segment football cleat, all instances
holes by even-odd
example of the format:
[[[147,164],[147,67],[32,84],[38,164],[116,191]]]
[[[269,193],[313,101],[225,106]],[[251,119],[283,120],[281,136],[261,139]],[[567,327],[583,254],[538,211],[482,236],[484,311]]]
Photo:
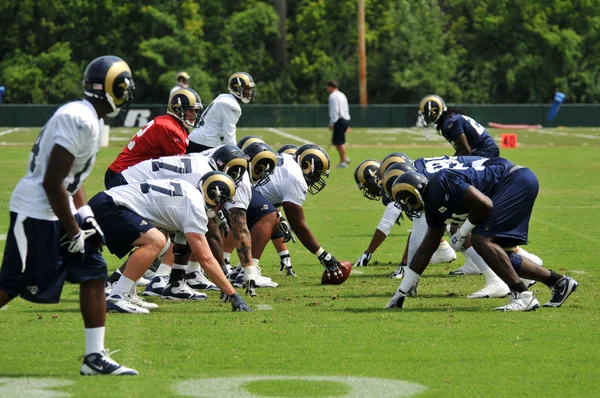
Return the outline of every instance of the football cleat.
[[[177,281],[179,282],[169,283],[164,289],[161,296],[162,298],[176,301],[187,300],[196,301],[201,300],[205,300],[207,297],[207,295],[203,293],[199,293],[190,288],[185,281]]]
[[[451,248],[448,242],[444,240],[440,244],[438,248],[434,253],[429,263],[430,264],[438,264],[449,263],[456,260],[457,256],[455,251]]]
[[[539,306],[539,302],[533,293],[529,291],[525,291],[523,292],[511,292],[510,301],[507,305],[495,308],[495,311],[502,311],[506,312],[511,311],[531,311],[536,310]]]
[[[481,275],[481,272],[472,260],[468,257],[466,257],[464,265],[457,269],[448,273],[452,276],[471,275]]]
[[[211,290],[215,291],[221,290],[214,283],[207,279],[203,273],[199,271],[194,271],[185,275],[186,281],[189,287],[195,290]]]
[[[139,297],[138,296],[135,290],[135,288],[128,298],[129,302],[132,304],[149,310],[158,308],[158,305],[154,303],[148,302]]]
[[[242,270],[242,269],[241,265],[237,264],[239,265],[231,269],[230,273],[227,276],[228,280],[233,284],[237,279],[237,278]]]
[[[117,283],[111,283],[107,280],[105,284],[105,297],[108,297],[110,294],[114,285]]]
[[[169,282],[169,275],[162,275],[153,277],[149,284],[146,287],[142,294],[142,295],[146,296],[161,297],[163,291]]]
[[[487,285],[482,289],[474,293],[468,295],[467,298],[473,299],[474,298],[496,298],[505,297],[511,292],[507,285],[503,281],[499,280],[497,282]]]
[[[129,297],[126,296],[132,296],[128,294],[112,294],[106,297],[106,308],[107,312],[125,313],[138,314],[147,314],[149,313],[148,309],[138,306],[130,302]]]
[[[143,277],[149,281],[154,277],[155,271],[153,271],[150,269],[148,269],[143,275]]]
[[[278,287],[278,283],[271,280],[271,278],[265,277],[260,275],[253,280],[256,288],[274,288]],[[244,276],[242,271],[233,283],[232,283],[234,287],[242,288],[246,288],[246,283],[244,280]]]
[[[136,286],[147,286],[150,281],[143,276],[136,281]]]
[[[552,288],[552,295],[549,301],[542,306],[547,307],[552,307],[557,308],[561,306],[566,300],[572,292],[576,291],[578,284],[578,282],[568,276],[564,276],[558,280]]]
[[[106,350],[103,350],[98,353],[91,353],[85,356],[80,371],[80,375],[138,375],[138,371],[120,365],[110,357]]]

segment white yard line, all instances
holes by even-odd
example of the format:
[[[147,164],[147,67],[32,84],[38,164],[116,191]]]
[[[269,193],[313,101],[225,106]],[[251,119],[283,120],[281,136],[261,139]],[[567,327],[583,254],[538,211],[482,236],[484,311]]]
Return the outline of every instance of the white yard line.
[[[589,139],[599,139],[600,137],[600,136],[596,135],[585,134],[573,133],[569,133],[561,131],[557,131],[551,130],[553,131],[542,129],[529,129],[528,131],[535,133],[546,135],[556,136],[569,137],[573,137]]]
[[[297,136],[290,134],[278,129],[272,128],[267,128],[266,130],[275,134],[288,138],[298,141],[304,144],[313,144],[313,142],[309,141]]]
[[[6,130],[0,132],[0,136],[6,135],[9,134],[23,130],[20,128],[14,128]]]
[[[7,236],[6,234],[0,234],[0,241],[2,241],[6,240]]]
[[[265,304],[260,304],[256,305],[257,310],[264,311],[271,311],[273,309],[271,305]]]

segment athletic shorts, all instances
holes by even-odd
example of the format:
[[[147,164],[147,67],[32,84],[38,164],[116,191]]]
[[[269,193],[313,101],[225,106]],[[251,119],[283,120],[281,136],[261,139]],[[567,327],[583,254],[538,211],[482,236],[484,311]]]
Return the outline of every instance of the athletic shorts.
[[[105,186],[107,190],[112,188],[116,186],[127,185],[128,183],[121,173],[117,173],[111,170],[112,169],[107,169],[104,179]]]
[[[346,140],[345,139],[345,135],[347,130],[350,125],[350,120],[339,119],[334,123],[333,127],[332,144],[335,145],[340,145],[345,144]]]
[[[277,209],[258,191],[252,186],[252,197],[248,208],[246,217],[247,221],[248,228],[251,229],[254,224],[256,224],[259,220],[267,215],[277,211]],[[273,239],[281,238],[285,235],[277,228],[271,237]]]
[[[532,171],[527,168],[520,168],[513,171],[494,194],[491,198],[493,202],[493,208],[486,219],[473,230],[471,234],[489,236],[500,239],[504,242],[511,242],[515,245],[522,245],[527,244],[528,238],[528,228],[531,215],[533,208],[539,189],[538,179]]]
[[[113,198],[108,195],[104,192],[100,192],[91,199],[88,203],[94,213],[96,220],[103,231],[105,235],[106,245],[110,252],[120,258],[125,257],[133,248],[132,244],[141,236],[139,235],[155,227],[150,222],[127,208],[114,203]]]
[[[73,283],[80,283],[93,280],[103,280],[107,278],[107,266],[99,250],[94,234],[85,241],[85,254],[73,254],[68,252],[66,244],[61,247],[60,242],[65,233],[60,221],[43,220],[27,217],[10,211],[10,224],[0,274],[0,289],[13,297],[19,296],[31,302],[52,304],[58,303],[65,281]],[[75,215],[77,223],[81,226],[82,221],[79,215]]]
[[[495,146],[495,147],[480,149],[476,149],[472,150],[471,156],[477,156],[489,158],[499,157],[500,153],[499,147]]]

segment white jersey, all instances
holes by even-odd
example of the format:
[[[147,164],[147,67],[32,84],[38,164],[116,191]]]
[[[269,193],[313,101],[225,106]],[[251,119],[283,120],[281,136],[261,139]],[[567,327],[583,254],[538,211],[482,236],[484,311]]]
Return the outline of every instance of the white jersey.
[[[184,233],[196,233],[206,235],[208,219],[205,208],[205,203],[203,195],[195,186],[184,180],[170,179],[159,179],[157,180],[149,180],[145,182],[119,186],[110,189],[105,193],[113,198],[115,204],[125,207],[147,220],[156,227],[169,231],[180,231]]]
[[[169,156],[156,159],[147,160],[130,167],[122,172],[123,176],[128,183],[143,182],[153,179],[181,179],[190,183],[195,187],[199,186],[202,177],[207,173],[215,170],[211,164],[210,155],[215,151],[211,150],[200,153],[192,153],[180,156]],[[251,191],[249,179],[246,172],[243,180],[236,189],[234,199],[235,203],[228,203],[225,208],[240,208],[247,209],[251,198]]]
[[[33,218],[47,220],[58,220],[50,205],[45,191],[42,185],[46,171],[50,153],[56,144],[61,146],[74,156],[73,163],[69,172],[63,183],[68,193],[72,214],[76,213],[71,196],[78,190],[93,169],[97,153],[100,147],[101,134],[104,124],[97,114],[91,103],[86,100],[71,102],[60,107],[49,120],[40,133],[31,151],[27,174],[17,185],[12,194],[9,207],[11,211]]]
[[[202,145],[210,147],[215,147],[221,145],[237,145],[236,132],[236,126],[241,115],[241,107],[236,97],[228,93],[221,94],[204,110],[200,127],[193,130],[189,136],[190,141]]]
[[[297,163],[292,155],[284,153],[278,156],[278,164],[268,182],[262,186],[255,188],[271,203],[277,206],[285,202],[289,202],[297,205],[302,206],[306,198],[306,194],[308,189],[307,184],[304,178],[301,166]]]
[[[336,122],[340,119],[350,120],[349,108],[347,99],[345,95],[338,90],[336,90],[330,94],[329,99],[329,111],[330,123],[332,124]]]

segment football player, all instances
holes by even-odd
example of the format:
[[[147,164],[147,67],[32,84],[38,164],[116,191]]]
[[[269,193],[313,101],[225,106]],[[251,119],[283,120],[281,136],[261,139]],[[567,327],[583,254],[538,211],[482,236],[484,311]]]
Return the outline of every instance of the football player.
[[[451,246],[457,250],[462,249],[467,236],[471,233],[471,243],[477,252],[497,275],[509,286],[511,295],[509,304],[495,309],[499,311],[532,311],[539,307],[539,301],[518,276],[542,282],[552,290],[552,295],[544,307],[560,307],[578,285],[574,279],[540,267],[527,258],[514,253],[514,246],[527,243],[529,218],[540,187],[537,178],[529,168],[512,164],[506,159],[494,158],[479,166],[462,169],[442,169],[429,178],[415,172],[402,173],[392,185],[392,195],[396,203],[408,214],[425,213],[428,229],[409,266],[400,287],[385,308],[402,307],[407,293],[417,283],[449,221],[463,224],[452,237]],[[468,217],[456,217],[465,213]]]
[[[403,153],[395,152],[385,157],[381,163],[373,159],[367,159],[360,164],[355,171],[355,181],[358,187],[362,192],[364,197],[371,200],[381,200],[385,207],[385,211],[368,247],[357,261],[354,266],[367,266],[372,257],[372,255],[385,240],[391,231],[394,224],[399,224],[402,215],[402,211],[394,205],[393,201],[381,185],[384,181],[384,169],[388,170],[394,168],[394,173],[388,173],[388,179],[391,179],[392,174],[396,175],[403,167],[414,168],[409,157]],[[430,261],[435,264],[450,262],[456,259],[456,255],[445,240],[442,240],[438,249]],[[396,271],[389,277],[393,279],[401,279],[404,273],[406,262],[407,250],[405,250],[402,260]]]
[[[463,112],[459,110],[447,108],[442,98],[434,94],[430,94],[422,98],[419,104],[419,113],[423,118],[427,128],[435,125],[438,132],[454,147],[455,151],[454,156],[466,156],[470,155],[490,158],[494,157],[498,157],[500,153],[497,145],[485,128]]]
[[[104,297],[104,281],[107,276],[107,266],[100,253],[104,239],[104,235],[86,201],[83,184],[92,171],[100,145],[104,116],[114,117],[122,107],[133,99],[134,83],[129,66],[120,58],[113,56],[102,56],[92,61],[84,71],[84,100],[71,102],[60,107],[45,125],[32,148],[26,176],[16,186],[10,200],[10,225],[0,275],[0,308],[19,295],[26,300],[38,303],[58,303],[65,280],[80,284],[80,306],[85,328],[85,353],[80,375],[138,375],[137,371],[120,365],[110,358],[104,346],[106,308]]]
[[[291,257],[286,245],[286,242],[293,238],[291,230],[288,223],[275,206],[266,199],[256,188],[257,185],[262,185],[269,180],[263,179],[252,188],[252,199],[248,208],[247,218],[251,233],[252,243],[253,262],[257,265],[260,257],[261,256],[269,237],[274,245],[280,258],[280,273],[285,270],[287,276],[296,276],[291,263]],[[252,136],[245,136],[238,143],[238,147],[244,150],[250,162],[256,154],[262,153],[262,147],[260,143],[266,145],[263,140],[258,137]],[[235,286],[240,285],[239,274],[240,269],[236,267],[230,277]],[[229,258],[232,245],[228,243],[226,238],[225,243],[226,250],[224,254],[225,258]],[[258,287],[276,287],[277,283],[272,281]],[[261,253],[258,257],[253,252]]]
[[[250,75],[245,72],[236,72],[229,78],[228,85],[229,93],[220,94],[206,109],[202,115],[202,120],[197,128],[193,130],[190,136],[190,144],[187,152],[200,152],[221,145],[236,145],[237,141],[236,136],[236,126],[242,113],[240,104],[247,104],[254,100],[256,95],[255,88],[255,83]]]
[[[324,150],[315,144],[307,144],[298,148],[295,157],[286,153],[279,154],[277,167],[267,183],[256,188],[270,203],[276,206],[281,205],[289,222],[292,231],[304,246],[313,253],[326,269],[328,279],[338,278],[343,275],[340,267],[346,268],[333,256],[322,248],[306,223],[302,205],[306,199],[306,193],[317,194],[327,185],[323,177],[328,178],[330,165],[329,155]],[[263,243],[266,245],[268,239]]]
[[[188,88],[191,81],[191,78],[189,74],[183,71],[179,72],[176,76],[176,84],[170,91],[169,97],[171,97],[175,91],[181,88]]]
[[[206,272],[220,289],[226,300],[231,302],[234,311],[252,311],[231,285],[223,273],[219,264],[212,254],[205,235],[208,229],[208,219],[205,206],[216,211],[228,201],[232,201],[236,190],[234,181],[229,175],[216,171],[211,171],[203,176],[199,184],[195,186],[185,180],[177,179],[149,180],[145,182],[118,186],[94,196],[90,201],[90,207],[97,213],[97,223],[107,231],[106,244],[111,252],[121,258],[137,247],[129,258],[123,274],[106,298],[107,310],[124,313],[143,314],[149,313],[148,308],[154,308],[132,294],[135,289],[135,282],[151,265],[155,258],[163,255],[170,247],[170,239],[160,230],[178,232],[175,236],[175,243],[185,248],[187,244]],[[206,295],[196,298],[205,299]]]
[[[235,203],[226,203],[226,210],[230,210],[235,219],[238,211],[245,212],[251,197],[249,176],[246,172],[248,163],[244,153],[236,147],[230,146],[221,146],[212,150],[201,153],[195,153],[182,156],[171,156],[148,160],[131,167],[122,172],[123,179],[127,183],[143,182],[152,179],[165,179],[176,178],[185,180],[197,187],[203,175],[211,171],[218,170],[226,173],[236,181]],[[216,286],[205,278],[201,271],[200,265],[194,258],[188,263],[169,259],[164,259],[154,276],[144,291],[144,295],[159,296],[164,298],[181,300],[186,299],[194,300],[198,298],[198,294],[192,289],[209,290],[215,290]],[[222,225],[227,226],[222,211],[219,218],[215,212],[211,210],[208,225],[207,239],[213,253],[219,264],[223,265],[222,253],[223,246],[218,227]],[[239,236],[244,236],[245,223],[232,223],[232,227]],[[107,286],[118,281],[121,273],[117,271],[109,279]],[[237,242],[240,250],[244,251],[244,241],[241,237]],[[179,248],[176,252],[181,252],[184,248]],[[125,267],[125,263],[120,270],[122,272]],[[249,271],[249,275],[256,274]]]
[[[148,123],[134,135],[131,141],[125,146],[121,152],[108,168],[105,174],[105,187],[108,189],[125,183],[121,174],[122,171],[145,160],[158,158],[164,156],[180,155],[185,154],[189,142],[188,135],[189,130],[198,126],[203,108],[198,94],[190,88],[181,88],[174,91],[169,100],[167,113],[157,117]]]

